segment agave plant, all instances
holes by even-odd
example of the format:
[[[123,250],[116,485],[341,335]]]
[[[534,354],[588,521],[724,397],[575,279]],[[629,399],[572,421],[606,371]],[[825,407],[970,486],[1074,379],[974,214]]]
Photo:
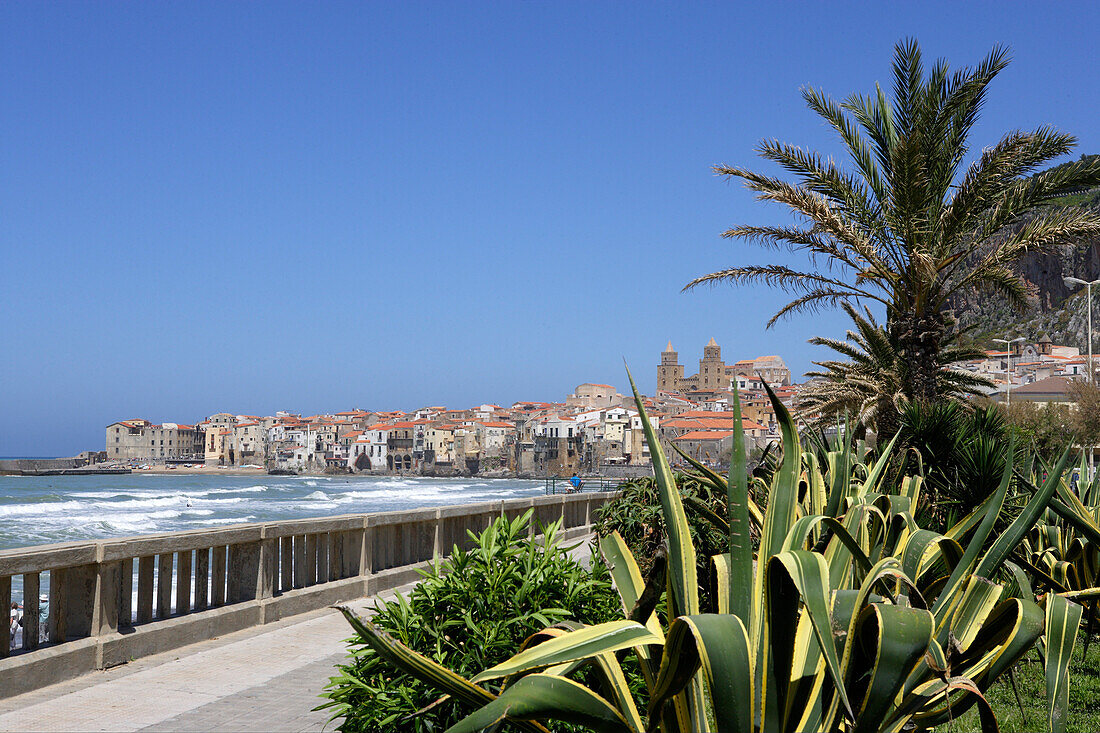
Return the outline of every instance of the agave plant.
[[[1050,730],[1062,729],[1068,691],[1068,670],[1082,608],[1059,594],[1031,595],[1026,582],[998,583],[1024,574],[1008,558],[1051,503],[1069,454],[1064,455],[1007,530],[995,538],[992,533],[1013,476],[1008,462],[995,492],[977,509],[944,535],[920,528],[911,515],[922,485],[919,476],[900,482],[895,493],[883,484],[890,448],[856,477],[847,444],[827,453],[824,467],[811,451],[803,454],[794,422],[775,394],[768,390],[782,429],[783,457],[771,479],[766,509],[754,508],[749,496],[743,433],[735,428],[729,476],[708,476],[725,486],[728,551],[711,559],[719,580],[718,613],[700,614],[698,569],[680,492],[635,387],[635,398],[649,443],[668,537],[667,560],[647,579],[617,533],[600,540],[622,603],[624,619],[587,627],[553,627],[531,636],[513,657],[466,680],[399,645],[349,609],[342,609],[364,640],[396,665],[475,709],[449,733],[495,730],[506,720],[522,730],[543,730],[554,720],[612,732],[894,731],[932,728],[977,705],[984,730],[996,730],[996,718],[982,693],[1042,638],[1045,644]],[[646,683],[643,697],[635,699],[622,664],[632,654]],[[593,690],[570,678],[582,666],[598,670],[602,685]],[[666,624],[655,610],[663,592],[667,607]],[[759,546],[754,554],[751,525],[758,524]]]

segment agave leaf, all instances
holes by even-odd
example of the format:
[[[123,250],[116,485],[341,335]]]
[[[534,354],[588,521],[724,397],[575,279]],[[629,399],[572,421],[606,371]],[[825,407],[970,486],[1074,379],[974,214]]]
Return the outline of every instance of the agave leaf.
[[[857,651],[851,658],[846,672],[848,689],[854,693],[858,706],[854,733],[876,733],[891,709],[907,678],[928,651],[932,638],[934,618],[928,611],[873,602],[861,611],[856,627],[857,637],[847,640]]]
[[[1046,681],[1047,703],[1047,729],[1052,733],[1061,733],[1065,731],[1068,706],[1069,668],[1082,614],[1082,607],[1056,594],[1048,594],[1046,602]]]
[[[758,560],[765,562],[780,551],[789,528],[795,520],[798,502],[798,479],[801,468],[801,452],[796,426],[787,409],[765,381],[765,387],[781,429],[783,450],[782,462],[774,478],[764,518],[764,525],[761,533]]]
[[[716,730],[726,733],[753,733],[753,656],[747,630],[738,616],[723,614],[706,614],[676,618],[670,627],[659,677],[650,700],[650,732],[656,728],[660,713],[669,699],[681,692],[701,668],[710,690]]]
[[[1023,539],[1047,507],[1059,483],[1069,456],[1069,448],[1066,448],[1041,488],[1033,495],[1019,515],[1004,533],[999,536],[991,549],[986,553],[975,572],[983,577],[992,578],[1002,563]]]
[[[727,605],[731,613],[741,619],[747,628],[752,628],[753,550],[750,531],[748,483],[743,425],[740,419],[741,413],[739,393],[735,382],[732,389],[733,411],[735,416],[730,463],[727,485],[727,504],[729,524],[729,566],[727,590]]]
[[[814,528],[818,525],[825,525],[832,532],[835,539],[844,545],[862,572],[866,572],[870,570],[872,563],[858,542],[843,524],[833,517],[821,515],[803,517],[796,521],[788,533],[783,545],[784,550],[804,549]]]
[[[971,539],[962,558],[956,565],[944,588],[935,602],[932,610],[935,615],[941,607],[954,600],[956,594],[961,586],[961,581],[971,570],[993,529],[994,525],[1003,505],[1012,477],[1012,458],[1014,451],[1014,440],[1010,437],[1007,455],[1001,481],[993,496],[985,504],[985,513],[974,535]],[[948,536],[952,536],[949,531]]]
[[[969,577],[966,589],[962,594],[956,607],[943,614],[938,618],[937,639],[941,645],[947,645],[950,635],[956,639],[959,649],[965,652],[981,629],[1000,598],[1003,587],[975,574]]]
[[[710,508],[703,500],[698,497],[687,496],[683,498],[684,503],[687,508],[696,513],[709,522],[715,529],[724,534],[728,534],[730,530],[729,523]]]
[[[797,712],[790,707],[794,700],[788,694],[793,668],[802,666],[802,661],[794,658],[796,651],[795,637],[800,604],[804,605],[836,691],[850,717],[855,718],[843,680],[842,670],[833,639],[830,611],[829,571],[822,555],[802,550],[779,553],[768,562],[766,570],[766,595],[768,646],[768,662],[775,674],[768,674],[769,682],[774,682],[779,709],[784,721],[779,727],[786,730]]]
[[[355,610],[345,605],[336,606],[360,637],[368,645],[380,656],[396,668],[405,672],[434,688],[448,694],[455,699],[473,707],[478,708],[497,699],[494,694],[405,646],[365,619]],[[544,726],[533,722],[523,722],[518,725],[524,730],[534,733],[549,733]]]
[[[516,722],[544,719],[552,719],[584,726],[599,733],[639,733],[611,703],[580,684],[564,677],[542,674],[531,674],[521,679],[495,699],[448,729],[446,733],[475,733],[505,720]]]
[[[629,614],[638,602],[645,588],[645,584],[639,567],[630,549],[617,531],[613,531],[610,535],[599,537],[599,548],[606,562],[615,587],[621,599],[624,614]],[[646,621],[646,626],[655,633],[661,633],[661,627],[655,614]]]
[[[955,540],[930,530],[921,529],[909,535],[900,551],[902,572],[916,582],[924,572],[938,560],[942,560],[951,569],[955,568],[965,552]]]
[[[830,490],[828,496],[828,501],[825,513],[829,516],[840,517],[844,510],[844,500],[848,495],[850,488],[850,450],[846,447],[842,450],[827,452],[828,469],[830,481]]]
[[[622,667],[614,653],[604,653],[592,658],[601,675],[605,691],[610,694],[617,708],[633,729],[640,731],[644,729],[644,725],[638,710]]]
[[[726,490],[728,480],[705,465],[690,456],[674,444],[672,448],[702,475],[693,477],[704,483],[717,492],[722,492]],[[763,513],[752,497],[748,497],[747,503],[750,516],[755,526],[761,527],[763,523]],[[765,449],[770,448],[771,444]]]
[[[524,650],[505,661],[481,672],[472,679],[474,683],[559,664],[638,646],[665,643],[662,636],[633,621],[621,620],[594,625],[566,633]]]
[[[919,715],[918,711],[939,699],[943,699],[954,691],[961,691],[974,698],[970,704],[953,704],[951,710],[963,710],[971,704],[978,704],[981,733],[998,733],[999,729],[995,713],[979,687],[971,680],[962,676],[954,676],[943,679],[936,679],[922,684],[904,698],[879,729],[887,733],[899,733],[904,730],[913,730],[915,720],[917,729],[926,729],[925,716]]]
[[[1078,507],[1067,503],[1058,497],[1053,497],[1050,503],[1050,508],[1059,516],[1092,542],[1100,545],[1100,528],[1086,509],[1082,506]]]
[[[696,556],[680,494],[659,440],[646,412],[641,396],[628,369],[628,376],[651,455],[651,459],[669,540],[669,580],[673,591],[669,600],[671,616],[697,614],[699,610]]]
[[[1092,587],[1079,590],[1069,591],[1059,593],[1057,594],[1067,600],[1078,601],[1094,600],[1100,597],[1100,587]]]
[[[716,580],[717,610],[721,614],[730,614],[730,594],[731,590],[730,573],[730,563],[728,554],[718,554],[711,557],[714,568]],[[752,591],[750,589],[745,595]]]
[[[893,457],[893,449],[900,435],[900,430],[899,433],[895,434],[882,452],[863,483],[858,490],[858,495],[861,496],[871,493],[877,492],[877,487],[885,473],[886,469]]]

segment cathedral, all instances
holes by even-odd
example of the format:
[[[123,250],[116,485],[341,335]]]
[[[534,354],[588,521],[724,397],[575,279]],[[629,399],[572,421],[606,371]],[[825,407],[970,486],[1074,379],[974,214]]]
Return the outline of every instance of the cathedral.
[[[684,365],[678,363],[678,353],[674,351],[670,340],[662,355],[657,370],[657,392],[717,391],[729,389],[731,380],[739,374],[758,376],[773,385],[789,385],[791,374],[780,356],[763,356],[755,359],[739,361],[732,365],[727,365],[722,361],[721,348],[712,337],[704,348],[697,374],[688,377],[684,377]]]

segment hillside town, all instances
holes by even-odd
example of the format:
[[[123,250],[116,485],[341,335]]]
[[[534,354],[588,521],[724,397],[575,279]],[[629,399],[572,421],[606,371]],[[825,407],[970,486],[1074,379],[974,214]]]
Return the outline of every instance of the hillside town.
[[[608,474],[651,465],[649,451],[634,400],[607,384],[583,383],[560,402],[521,401],[509,405],[485,404],[459,409],[428,405],[411,411],[373,411],[360,409],[306,416],[284,412],[266,416],[221,412],[193,424],[129,419],[107,425],[104,460],[114,463],[219,467],[254,467],[282,471],[315,471],[441,475],[567,475],[575,472]],[[699,461],[716,464],[728,455],[733,428],[732,385],[741,392],[742,426],[755,446],[776,437],[776,418],[762,386],[766,380],[792,409],[798,391],[782,358],[772,355],[726,364],[714,339],[705,346],[697,374],[687,377],[670,342],[659,359],[656,395],[645,398],[646,409],[668,455],[679,459],[677,449]]]
[[[360,409],[306,416],[282,411],[266,416],[221,412],[194,424],[128,419],[107,425],[105,451],[98,458],[112,463],[217,467],[251,467],[293,472],[314,471],[432,475],[508,475],[561,476],[576,472],[605,475],[651,465],[635,401],[607,384],[581,383],[560,402],[521,401],[505,406],[489,403],[467,408],[426,406],[410,411],[373,411]],[[734,385],[740,394],[742,425],[751,450],[777,438],[777,421],[763,384],[771,386],[785,406],[801,419],[797,398],[800,390],[781,356],[769,355],[726,363],[714,338],[704,346],[697,373],[688,375],[669,341],[656,368],[656,394],[644,398],[646,409],[661,438],[663,449],[673,462],[683,462],[682,453],[711,466],[723,463],[730,450],[733,427],[732,402]],[[1034,342],[1014,341],[1003,350],[988,350],[983,359],[958,363],[957,367],[991,379],[994,384],[988,395],[994,402],[1004,402],[1010,392],[1015,399],[1039,402],[1070,402],[1069,384],[1088,375],[1088,358],[1078,348],[1054,344],[1045,336]]]

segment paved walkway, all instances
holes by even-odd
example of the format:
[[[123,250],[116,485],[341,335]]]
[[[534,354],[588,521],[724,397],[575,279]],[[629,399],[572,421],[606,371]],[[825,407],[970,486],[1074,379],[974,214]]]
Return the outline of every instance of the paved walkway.
[[[346,652],[344,642],[352,633],[340,612],[327,609],[203,642],[0,701],[0,731],[320,731],[327,728],[328,714],[311,710],[323,701],[317,696]],[[351,604],[365,608],[375,604],[374,597]]]

